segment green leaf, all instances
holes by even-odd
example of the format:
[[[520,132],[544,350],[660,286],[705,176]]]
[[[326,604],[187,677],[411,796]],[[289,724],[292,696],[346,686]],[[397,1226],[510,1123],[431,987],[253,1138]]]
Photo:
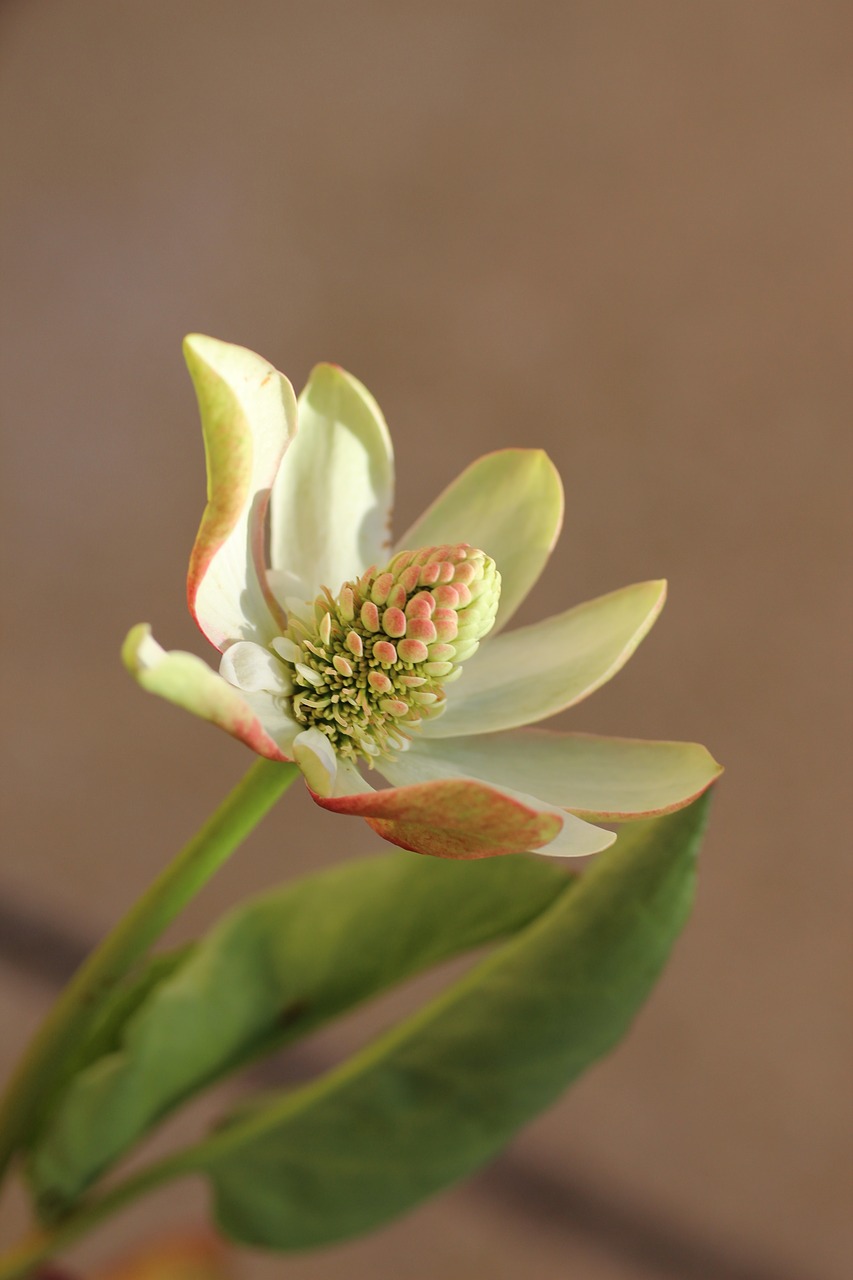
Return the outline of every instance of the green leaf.
[[[49,1097],[42,1105],[38,1124],[34,1131],[35,1136],[44,1132],[55,1111],[56,1106],[72,1079],[93,1063],[120,1048],[127,1023],[157,988],[187,960],[195,944],[189,943],[152,957],[126,977],[106,998],[100,1009],[95,1023],[63,1065],[63,1071]]]
[[[321,1245],[369,1230],[472,1171],[496,1153],[519,1126],[552,1103],[569,1082],[620,1039],[648,994],[686,918],[693,898],[695,859],[708,805],[705,798],[676,814],[633,826],[581,879],[578,886],[442,996],[330,1074],[308,1086],[253,1107],[189,1154],[189,1166],[207,1173],[214,1186],[218,1224],[232,1239],[288,1251]]]
[[[454,955],[512,933],[547,908],[571,881],[554,863],[518,856],[461,865],[400,853],[348,863],[271,892],[229,914],[190,954],[171,976],[158,984],[123,1024],[120,1045],[78,1073],[70,1083],[31,1155],[29,1174],[41,1211],[50,1216],[67,1208],[111,1163],[180,1101],[253,1058],[294,1039],[377,992]]]

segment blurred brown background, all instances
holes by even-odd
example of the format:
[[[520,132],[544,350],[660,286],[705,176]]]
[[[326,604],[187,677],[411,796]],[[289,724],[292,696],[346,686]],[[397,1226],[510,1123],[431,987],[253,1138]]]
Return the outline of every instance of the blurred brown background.
[[[483,1175],[372,1239],[303,1259],[234,1258],[237,1280],[357,1277],[636,1280],[655,1275],[714,1280],[842,1280],[850,1039],[842,989],[850,897],[845,825],[834,825],[847,757],[849,619],[842,502],[851,386],[842,366],[851,335],[844,288],[851,212],[850,4],[815,0],[606,0],[420,4],[9,0],[0,9],[4,634],[1,1068],[6,1068],[76,955],[107,926],[251,763],[237,743],[138,691],[117,659],[125,629],[147,618],[164,645],[205,650],[184,609],[183,573],[205,495],[200,430],[179,344],[184,331],[202,330],[256,348],[301,384],[314,360],[335,359],[361,377],[383,404],[398,450],[400,527],[475,455],[508,444],[547,446],[567,484],[567,521],[557,554],[522,615],[523,622],[640,578],[668,575],[671,601],[652,635],[620,678],[564,720],[584,730],[704,740],[727,766],[707,841],[698,909],[669,971],[627,1042]],[[324,814],[294,792],[201,897],[184,928],[198,927],[250,890],[379,844],[362,824]],[[144,1206],[71,1255],[82,1268],[171,1224],[202,1219],[203,1192],[189,1185]],[[347,1028],[310,1049],[319,1063],[360,1033]],[[21,1224],[21,1205],[8,1204],[0,1225],[11,1237]]]

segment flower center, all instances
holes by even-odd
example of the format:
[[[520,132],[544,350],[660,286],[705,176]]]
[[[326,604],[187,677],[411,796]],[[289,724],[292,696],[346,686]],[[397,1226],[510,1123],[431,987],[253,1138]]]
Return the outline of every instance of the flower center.
[[[439,715],[446,705],[444,686],[461,676],[461,663],[471,656],[494,623],[500,592],[500,576],[492,559],[465,543],[398,552],[385,569],[370,568],[359,579],[345,583],[335,598],[326,587],[314,602],[314,624],[292,617],[285,636],[272,642],[273,649],[291,668],[294,690],[291,699],[293,717],[307,727],[316,727],[329,738],[337,755],[351,759],[391,758],[405,747],[421,721]]]

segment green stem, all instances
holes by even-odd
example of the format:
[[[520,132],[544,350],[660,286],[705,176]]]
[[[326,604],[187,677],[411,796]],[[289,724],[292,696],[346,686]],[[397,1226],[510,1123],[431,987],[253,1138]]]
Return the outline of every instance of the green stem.
[[[295,765],[259,759],[214,814],[82,965],[53,1008],[15,1072],[0,1103],[0,1180],[6,1172],[11,1158],[28,1137],[40,1106],[62,1070],[67,1055],[80,1041],[97,1014],[101,1002],[255,826],[299,773]]]
[[[0,1280],[22,1280],[31,1275],[33,1269],[85,1235],[103,1221],[127,1206],[140,1196],[181,1176],[195,1172],[191,1165],[187,1165],[180,1153],[145,1169],[117,1186],[97,1200],[83,1205],[55,1226],[37,1231],[0,1258]]]

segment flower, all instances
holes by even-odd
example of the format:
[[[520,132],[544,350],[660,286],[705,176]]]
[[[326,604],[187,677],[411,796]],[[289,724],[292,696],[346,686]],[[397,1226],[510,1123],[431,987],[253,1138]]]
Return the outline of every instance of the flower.
[[[207,457],[208,501],[188,567],[188,600],[200,629],[222,655],[218,675],[194,654],[163,651],[144,623],[130,631],[122,656],[141,686],[220,726],[263,757],[297,763],[316,802],[330,811],[361,816],[386,840],[418,852],[453,859],[526,851],[560,855],[594,854],[617,838],[593,820],[613,822],[669,812],[690,802],[714,781],[721,769],[703,747],[689,743],[639,741],[529,728],[585,698],[620,669],[659,615],[667,589],[663,580],[638,583],[506,634],[503,629],[540,575],[562,526],[563,496],[559,476],[545,452],[510,448],[483,456],[465,469],[394,545],[389,534],[394,471],[390,436],[377,404],[359,381],[332,364],[317,365],[297,403],[289,381],[252,351],[193,334],[183,348],[199,402]]]

